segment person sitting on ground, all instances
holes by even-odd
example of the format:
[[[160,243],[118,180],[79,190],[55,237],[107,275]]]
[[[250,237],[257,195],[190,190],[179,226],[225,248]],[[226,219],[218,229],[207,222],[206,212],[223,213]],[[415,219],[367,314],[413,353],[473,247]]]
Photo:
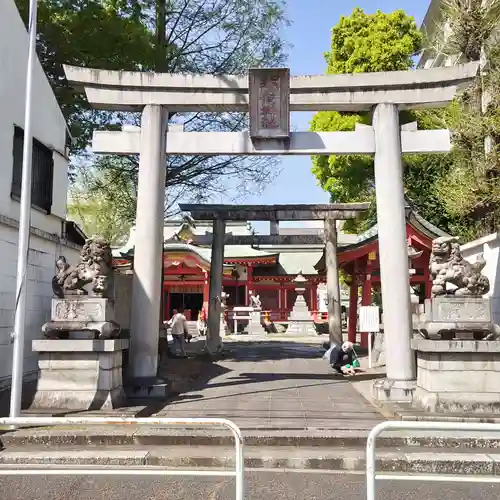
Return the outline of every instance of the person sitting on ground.
[[[356,373],[353,367],[354,353],[353,346],[352,342],[347,341],[342,344],[338,344],[334,347],[332,349],[330,353],[330,365],[340,374],[349,375],[353,375]]]
[[[172,318],[168,322],[168,326],[171,327],[171,334],[173,339],[174,347],[176,352],[180,351],[180,357],[187,358],[187,356],[184,345],[185,341],[185,336],[187,332],[187,322],[186,318],[183,313],[182,309],[178,310],[174,309]]]

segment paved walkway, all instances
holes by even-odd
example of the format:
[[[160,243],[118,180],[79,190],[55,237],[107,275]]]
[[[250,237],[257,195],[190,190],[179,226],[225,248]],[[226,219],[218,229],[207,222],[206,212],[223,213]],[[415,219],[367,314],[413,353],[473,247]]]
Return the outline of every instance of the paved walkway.
[[[333,373],[326,361],[321,358],[324,351],[318,346],[281,342],[253,343],[224,343],[230,352],[225,359],[218,362],[219,374],[198,390],[186,393],[167,405],[158,415],[169,417],[224,417],[232,420],[243,429],[369,429],[384,418],[352,386],[349,381]]]

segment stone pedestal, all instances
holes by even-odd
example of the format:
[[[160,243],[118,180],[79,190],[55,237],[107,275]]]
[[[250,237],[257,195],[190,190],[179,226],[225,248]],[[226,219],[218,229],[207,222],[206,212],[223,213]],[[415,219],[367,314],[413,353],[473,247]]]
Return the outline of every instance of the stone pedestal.
[[[249,312],[250,319],[248,325],[248,335],[265,335],[266,332],[261,322],[261,309],[255,309]]]
[[[96,339],[94,338],[106,339],[117,337],[120,332],[120,325],[115,321],[114,306],[114,299],[84,296],[77,296],[65,298],[52,298],[51,321],[46,323],[42,327],[42,332],[47,338],[58,339]]]
[[[128,347],[128,339],[100,340],[71,340],[46,339],[32,341],[32,349],[39,354],[39,371],[36,395],[31,408],[42,409],[88,410],[107,409],[123,406],[126,401],[122,380],[122,354]]]
[[[423,335],[429,338],[442,339],[480,340],[489,336],[495,337],[499,335],[500,329],[492,320],[491,306],[490,299],[477,297],[458,297],[452,296],[441,296],[427,299],[425,303],[425,314],[424,321],[418,326]]]
[[[421,338],[413,338],[412,347],[416,353],[417,361],[417,387],[414,400],[415,405],[431,412],[490,412],[500,413],[500,341],[492,341],[429,340]]]

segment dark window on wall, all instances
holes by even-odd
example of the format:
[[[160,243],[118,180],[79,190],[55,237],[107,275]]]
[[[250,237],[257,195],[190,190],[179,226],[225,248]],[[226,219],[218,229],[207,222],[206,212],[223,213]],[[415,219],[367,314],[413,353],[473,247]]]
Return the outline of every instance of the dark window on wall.
[[[33,138],[32,167],[32,185],[31,194],[32,198],[31,202],[33,206],[47,213],[51,211],[53,192],[53,173],[54,169],[53,152],[39,141]],[[21,195],[22,169],[23,155],[24,131],[18,127],[14,127],[13,152],[13,172],[11,190],[11,196],[19,199]]]

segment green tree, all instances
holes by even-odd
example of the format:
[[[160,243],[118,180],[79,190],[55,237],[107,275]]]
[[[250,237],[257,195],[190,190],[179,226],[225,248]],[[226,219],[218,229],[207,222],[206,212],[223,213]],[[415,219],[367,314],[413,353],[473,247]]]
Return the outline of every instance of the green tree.
[[[413,56],[420,50],[423,38],[413,18],[400,9],[389,14],[378,11],[373,14],[368,14],[356,7],[350,16],[341,18],[339,22],[332,30],[331,51],[325,54],[328,74],[407,70],[413,68]],[[314,156],[312,170],[323,189],[330,193],[331,200],[338,202],[371,201],[375,199],[373,158],[365,155]],[[414,205],[422,215],[446,230],[451,222],[444,212],[441,198],[437,194],[435,186],[437,180],[445,175],[449,167],[448,155],[410,155],[403,158],[406,195],[408,201]],[[370,116],[366,114],[319,112],[312,118],[311,131],[353,131],[357,123],[370,124]],[[422,112],[418,113],[402,113],[401,122],[417,120],[419,128],[441,128],[442,116],[438,113]],[[346,230],[361,231],[372,225],[376,217],[374,202],[372,212],[360,221],[350,221],[344,226]]]
[[[80,225],[87,236],[100,235],[106,238],[114,245],[119,245],[126,242],[130,229],[134,223],[135,211],[130,211],[129,207],[136,207],[136,193],[134,184],[131,179],[126,182],[125,177],[111,178],[111,172],[106,170],[82,170],[78,170],[78,176],[70,188],[68,212],[69,217]]]
[[[82,153],[89,144],[94,129],[107,127],[119,118],[116,114],[93,110],[89,107],[84,94],[76,91],[68,85],[64,73],[63,64],[118,70],[152,69],[154,58],[154,38],[147,25],[145,15],[138,1],[104,0],[38,0],[38,24],[37,53],[43,68],[49,80],[69,126],[73,139],[72,154]],[[29,0],[16,0],[19,10],[24,20],[28,19]]]
[[[88,154],[88,146],[94,129],[116,129],[120,123],[140,124],[140,115],[129,113],[110,113],[91,109],[83,94],[69,86],[64,76],[62,65],[66,64],[115,70],[152,70],[157,68],[165,72],[221,74],[244,74],[250,66],[281,66],[285,59],[286,46],[282,39],[282,27],[286,25],[283,0],[155,0],[39,0],[39,34],[37,48],[41,63],[53,87],[74,138],[72,153],[78,160],[72,162],[72,178],[79,178],[79,165],[111,173],[96,178],[109,179],[137,180],[138,158],[133,156],[124,158],[110,156],[104,162]],[[253,158],[250,162],[246,157],[176,157],[167,158],[167,198],[171,206],[180,196],[184,199],[204,199],[215,193],[225,195],[230,191],[243,195],[260,190],[277,174],[278,161],[270,157]],[[171,120],[182,123],[187,131],[237,131],[247,128],[247,116],[240,113],[199,113],[173,116]],[[16,0],[22,15],[26,20],[29,0]]]

